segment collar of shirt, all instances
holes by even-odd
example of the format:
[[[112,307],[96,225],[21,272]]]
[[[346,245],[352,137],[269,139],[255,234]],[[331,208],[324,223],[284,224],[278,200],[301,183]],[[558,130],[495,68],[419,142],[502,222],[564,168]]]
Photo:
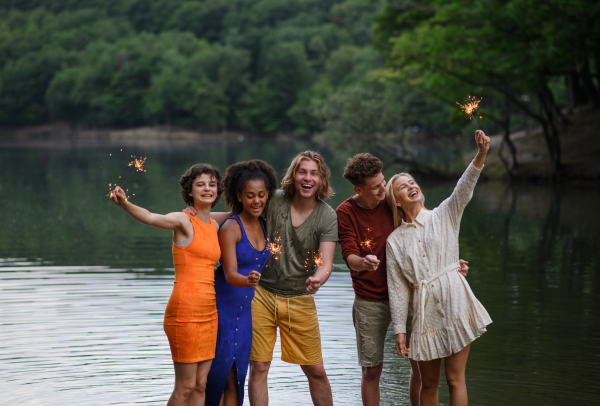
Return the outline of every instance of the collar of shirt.
[[[422,209],[414,220],[410,223],[404,222],[403,220],[401,226],[402,232],[403,234],[405,230],[409,228],[417,227],[417,225],[423,227],[428,216],[429,211],[425,209]]]

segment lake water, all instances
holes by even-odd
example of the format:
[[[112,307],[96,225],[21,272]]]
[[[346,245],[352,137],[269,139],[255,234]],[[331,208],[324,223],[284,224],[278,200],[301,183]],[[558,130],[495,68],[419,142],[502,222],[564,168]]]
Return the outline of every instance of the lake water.
[[[337,193],[328,203],[335,207],[353,192],[341,175],[346,157],[305,141],[269,142],[247,139],[241,141],[125,143],[44,143],[33,146],[0,144],[0,389],[2,405],[165,405],[175,382],[168,344],[162,328],[163,313],[172,287],[173,273],[169,233],[136,223],[107,199],[108,183],[121,182],[131,171],[126,165],[132,155],[147,157],[146,172],[133,174],[126,183],[134,203],[161,213],[183,209],[178,186],[179,176],[193,163],[209,161],[223,170],[230,162],[260,157],[271,163],[281,177],[292,156],[308,148],[321,149],[332,171],[332,184]],[[481,180],[463,218],[460,239],[461,257],[470,261],[469,283],[494,320],[487,332],[473,344],[467,367],[467,381],[471,405],[532,405],[597,404],[600,394],[600,222],[600,190],[523,184],[513,186]],[[336,405],[360,405],[360,369],[357,365],[354,330],[351,315],[353,291],[338,248],[335,273],[316,296],[325,362]],[[311,405],[307,382],[299,367],[280,362],[278,345],[268,380],[271,405]],[[393,353],[394,335],[389,331],[381,385],[382,405],[407,405],[408,363]],[[454,183],[420,182],[431,209],[451,193]],[[442,383],[439,403],[448,404],[447,391]]]

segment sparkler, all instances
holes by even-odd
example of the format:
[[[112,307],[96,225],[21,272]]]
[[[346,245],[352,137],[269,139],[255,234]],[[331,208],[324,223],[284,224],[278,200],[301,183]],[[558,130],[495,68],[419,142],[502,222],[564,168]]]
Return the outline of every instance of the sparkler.
[[[132,155],[131,156],[133,159],[133,161],[129,162],[127,166],[134,167],[134,169],[125,180],[122,184],[121,187],[124,185],[131,175],[135,172],[146,172],[146,171],[143,167],[144,164],[147,158],[141,157],[139,159]]]
[[[476,119],[476,115],[475,110],[479,109],[479,104],[483,98],[478,99],[474,96],[469,96],[466,100],[464,105],[457,102],[457,103],[465,113],[469,119],[474,119],[479,129],[481,129]],[[481,116],[478,117],[482,118]]]
[[[146,172],[144,165],[147,158],[142,157],[138,158],[131,154],[132,161],[128,163],[128,167],[134,167],[134,169],[120,186],[121,188],[125,184],[131,175],[135,172]],[[117,185],[116,183],[114,184],[109,183],[109,194],[106,196],[112,196],[113,191],[112,187]],[[112,154],[109,155],[112,156]],[[121,178],[121,176],[118,177]],[[129,196],[126,197],[129,198]]]
[[[269,248],[272,256],[273,256],[275,260],[278,260],[278,255],[282,253],[282,248],[280,243],[281,237],[277,237],[276,239],[275,237],[273,242],[268,241]]]
[[[324,265],[323,257],[323,254],[319,252],[316,252],[313,257],[314,262],[317,269]]]
[[[366,234],[364,234],[365,238],[365,240],[359,243],[364,250],[369,249],[372,255],[374,255],[372,248],[377,244],[372,240],[374,239],[369,239]],[[368,228],[367,228],[366,232],[370,233],[372,231]]]

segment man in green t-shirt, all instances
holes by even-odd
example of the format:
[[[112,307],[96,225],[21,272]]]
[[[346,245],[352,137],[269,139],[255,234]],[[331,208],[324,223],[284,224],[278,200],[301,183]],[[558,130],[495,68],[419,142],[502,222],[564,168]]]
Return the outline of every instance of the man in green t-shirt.
[[[269,200],[266,220],[267,232],[271,247],[271,257],[261,276],[252,304],[253,342],[250,359],[249,396],[251,406],[268,406],[268,391],[267,378],[279,326],[283,361],[300,365],[308,380],[313,404],[319,406],[333,406],[331,388],[323,365],[319,327],[313,294],[326,282],[331,273],[338,235],[337,217],[335,211],[322,200],[334,195],[329,183],[330,172],[320,154],[309,150],[297,155],[292,161],[282,181],[282,189],[277,191]],[[232,213],[211,213],[212,218],[221,223]]]
[[[249,399],[253,406],[268,405],[267,377],[279,326],[283,361],[300,365],[308,380],[314,405],[333,405],[331,390],[322,359],[319,327],[313,294],[327,281],[332,268],[338,234],[337,217],[334,210],[322,200],[334,194],[329,186],[330,173],[320,154],[307,150],[297,155],[292,161],[282,182],[282,190],[278,190],[270,200],[267,212],[267,233],[273,248],[269,264],[264,269],[252,303],[253,341],[251,356],[251,369],[249,381]]]

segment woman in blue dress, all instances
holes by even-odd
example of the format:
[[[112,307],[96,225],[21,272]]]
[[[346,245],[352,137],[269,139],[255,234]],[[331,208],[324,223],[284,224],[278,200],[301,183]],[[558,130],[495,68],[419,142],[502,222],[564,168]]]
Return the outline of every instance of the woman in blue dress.
[[[231,165],[227,168],[224,183],[225,202],[233,215],[222,224],[219,233],[219,242],[221,249],[221,264],[215,275],[215,286],[218,316],[218,329],[215,356],[207,379],[205,404],[211,406],[239,406],[243,405],[245,380],[247,373],[252,343],[252,328],[251,303],[254,296],[254,288],[258,283],[262,269],[267,265],[270,256],[270,252],[264,223],[261,217],[267,206],[269,196],[273,196],[277,183],[275,172],[271,166],[260,160],[252,160]]]

